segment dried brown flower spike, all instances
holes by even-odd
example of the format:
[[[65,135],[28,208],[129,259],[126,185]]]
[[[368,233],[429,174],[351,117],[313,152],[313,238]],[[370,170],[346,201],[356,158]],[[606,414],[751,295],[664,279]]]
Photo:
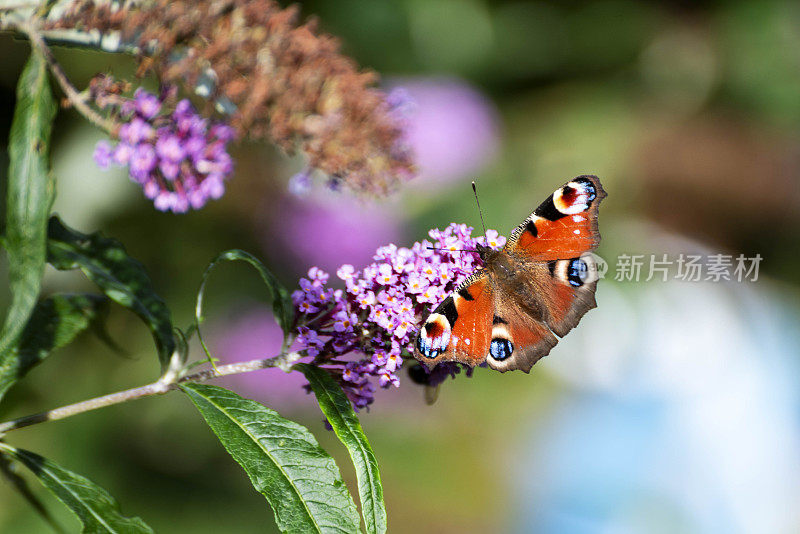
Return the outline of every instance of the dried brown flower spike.
[[[317,33],[314,21],[299,25],[296,7],[282,8],[273,0],[155,0],[113,10],[107,3],[79,1],[68,15],[50,27],[77,27],[87,30],[120,31],[123,40],[136,45],[140,52],[140,71],[153,70],[163,83],[180,83],[195,91],[204,92],[210,103],[231,111],[231,122],[240,133],[254,139],[268,138],[291,154],[299,147],[307,156],[309,165],[343,181],[356,191],[385,195],[403,179],[413,175],[413,166],[409,152],[403,145],[402,121],[382,92],[373,87],[377,77],[374,73],[359,71],[354,61],[339,52],[339,43],[333,36]]]

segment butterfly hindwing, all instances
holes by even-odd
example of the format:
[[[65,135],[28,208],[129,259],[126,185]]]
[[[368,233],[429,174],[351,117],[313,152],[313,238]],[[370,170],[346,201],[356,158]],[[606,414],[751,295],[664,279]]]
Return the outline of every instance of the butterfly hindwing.
[[[550,277],[541,296],[547,311],[547,324],[552,331],[560,337],[565,336],[572,328],[576,326],[583,315],[589,310],[596,307],[595,293],[598,279],[598,269],[592,253],[585,253],[579,257],[570,259],[554,260],[547,263]]]
[[[592,175],[584,175],[577,177],[563,185],[551,195],[521,224],[511,234],[505,247],[510,253],[523,254],[535,261],[546,261],[578,257],[586,251],[594,250],[600,242],[597,220],[598,206],[606,194],[598,178]]]
[[[533,313],[518,301],[510,300],[496,302],[491,329],[491,340],[486,362],[492,368],[502,372],[519,369],[528,372],[537,361],[548,354],[552,348],[557,343],[557,339],[542,321],[536,318],[537,313]]]
[[[489,350],[493,304],[493,294],[492,287],[484,270],[476,272],[462,284],[433,311],[422,326],[418,334],[415,346],[415,358],[430,368],[443,361],[456,361],[472,366],[483,363]]]

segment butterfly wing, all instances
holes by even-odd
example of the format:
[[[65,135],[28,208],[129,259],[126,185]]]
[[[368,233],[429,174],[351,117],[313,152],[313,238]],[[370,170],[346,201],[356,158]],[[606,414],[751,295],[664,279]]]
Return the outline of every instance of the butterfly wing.
[[[454,361],[473,366],[486,362],[491,368],[501,371],[520,369],[528,372],[535,362],[547,354],[558,341],[545,322],[547,311],[540,302],[532,299],[510,298],[506,292],[496,290],[488,270],[479,270],[461,285],[430,314],[418,334],[415,346],[415,358],[431,369],[439,363]],[[528,288],[540,284],[543,276],[550,276],[546,263],[528,264],[527,269],[540,270],[520,277],[526,285],[522,292],[529,295],[541,293],[544,288],[533,290]]]
[[[577,177],[563,185],[551,195],[521,224],[511,234],[504,249],[511,254],[524,254],[530,261],[547,261],[579,257],[585,252],[593,250],[598,246],[600,239],[597,222],[598,205],[606,195],[598,177],[591,175],[585,175]]]
[[[486,359],[487,364],[492,368],[502,372],[519,369],[528,372],[537,361],[548,354],[558,341],[543,320],[545,311],[537,302],[530,299],[516,298],[512,295],[499,290],[495,299],[495,308],[491,328],[491,338]],[[529,279],[527,285],[535,285],[535,279]],[[502,288],[502,283],[497,285]]]
[[[530,217],[514,230],[504,250],[520,265],[546,261],[549,275],[537,274],[536,296],[544,305],[547,324],[556,335],[563,336],[574,327],[588,310],[596,307],[595,294],[598,275],[597,264],[589,252],[597,247],[600,241],[597,221],[599,204],[606,195],[598,177],[591,175],[585,175],[574,178],[558,189],[536,209]]]
[[[575,327],[586,312],[596,306],[595,294],[598,276],[597,265],[590,251],[595,249],[600,241],[597,221],[598,205],[606,195],[597,176],[586,175],[577,177],[560,187],[533,212],[531,216],[512,232],[498,263],[504,262],[511,266],[515,274],[509,281],[498,276],[495,319],[504,320],[503,329],[494,325],[487,364],[501,371],[519,369],[528,372],[534,363],[548,354],[557,341]]]
[[[437,364],[444,361],[456,361],[472,366],[482,363],[486,358],[490,346],[494,291],[485,270],[478,270],[466,280],[431,313],[418,333],[415,345],[415,358],[431,369]]]
[[[545,289],[540,296],[548,312],[546,321],[551,330],[561,338],[577,325],[583,315],[588,311],[596,307],[595,295],[598,278],[598,268],[592,253],[585,253],[577,258],[548,261],[549,278],[544,279]]]

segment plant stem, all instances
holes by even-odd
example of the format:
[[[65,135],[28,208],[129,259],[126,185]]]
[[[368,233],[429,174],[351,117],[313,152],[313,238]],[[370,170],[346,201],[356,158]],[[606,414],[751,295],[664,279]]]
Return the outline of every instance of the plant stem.
[[[0,435],[13,430],[48,421],[63,419],[78,414],[121,403],[145,397],[163,394],[178,388],[181,383],[192,382],[202,382],[224,376],[239,374],[272,367],[280,367],[286,369],[302,356],[298,353],[293,352],[264,359],[259,359],[220,366],[215,369],[209,369],[178,378],[173,381],[160,380],[143,386],[129,389],[39,413],[26,416],[0,424]]]
[[[20,29],[29,37],[32,46],[38,49],[44,57],[54,77],[58,82],[70,103],[88,120],[95,125],[112,135],[116,135],[119,125],[115,122],[104,117],[88,105],[84,99],[70,82],[66,75],[42,36],[31,23],[20,25]]]

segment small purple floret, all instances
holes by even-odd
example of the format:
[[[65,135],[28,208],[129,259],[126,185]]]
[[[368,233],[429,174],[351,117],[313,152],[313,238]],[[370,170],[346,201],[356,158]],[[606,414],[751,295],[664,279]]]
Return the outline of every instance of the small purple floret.
[[[154,118],[159,112],[161,108],[161,102],[157,96],[149,93],[139,87],[134,94],[134,109],[140,116],[147,120]]]
[[[159,130],[159,137],[156,142],[156,151],[159,157],[162,159],[177,163],[181,162],[184,158],[186,154],[180,138],[177,135],[169,133],[165,127]]]
[[[130,159],[130,168],[129,172],[131,177],[138,183],[145,183],[156,166],[157,160],[156,154],[152,146],[145,143],[141,143],[134,149]]]
[[[112,162],[113,148],[107,140],[102,140],[97,143],[93,156],[94,161],[101,169],[105,170],[109,168]]]

